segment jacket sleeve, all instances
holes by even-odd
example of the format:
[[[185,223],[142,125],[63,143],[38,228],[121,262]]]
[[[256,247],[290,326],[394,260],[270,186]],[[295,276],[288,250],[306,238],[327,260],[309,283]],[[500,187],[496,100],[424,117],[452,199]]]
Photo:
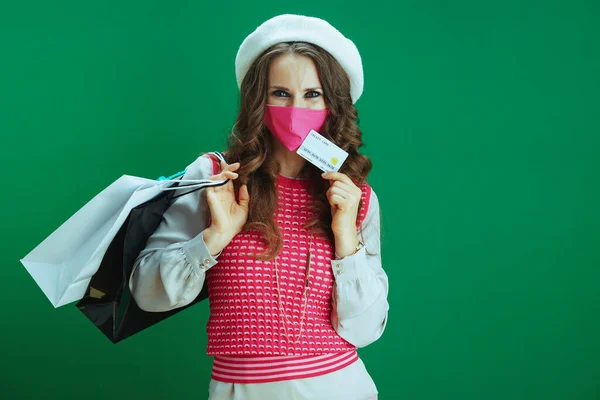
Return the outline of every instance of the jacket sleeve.
[[[334,328],[341,337],[357,347],[364,347],[378,339],[384,331],[387,321],[389,306],[387,297],[389,288],[387,275],[382,267],[380,237],[380,213],[378,197],[372,190],[368,211],[362,224],[364,243],[364,247],[354,254],[338,260],[331,260],[332,268],[335,279],[332,303],[331,321]]]
[[[204,283],[206,270],[216,264],[218,255],[212,256],[203,239],[202,232],[207,226],[210,215],[205,190],[198,190],[177,198],[166,211],[157,229],[149,238],[145,247],[135,260],[129,282],[129,287],[133,297],[140,308],[145,311],[156,312],[166,311],[185,306],[193,301],[199,295]],[[187,167],[182,179],[205,179],[212,175],[212,161],[208,155],[202,155]]]

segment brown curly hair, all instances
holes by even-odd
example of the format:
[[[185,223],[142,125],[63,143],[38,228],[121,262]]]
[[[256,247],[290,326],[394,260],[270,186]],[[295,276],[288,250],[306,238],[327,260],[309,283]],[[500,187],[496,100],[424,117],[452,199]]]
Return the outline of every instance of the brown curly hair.
[[[267,248],[264,253],[255,255],[258,260],[273,260],[284,246],[281,232],[274,218],[278,200],[276,188],[277,177],[280,166],[272,154],[271,134],[263,122],[264,109],[267,103],[269,67],[274,59],[284,54],[297,54],[309,57],[314,61],[323,89],[325,102],[330,112],[319,133],[349,153],[348,157],[340,169],[359,187],[365,181],[373,165],[369,158],[358,153],[358,149],[363,145],[357,110],[353,104],[350,93],[350,82],[346,72],[332,55],[318,46],[303,42],[286,42],[274,45],[267,49],[253,62],[244,78],[240,88],[240,108],[235,124],[228,138],[226,155],[228,163],[240,162],[239,177],[233,181],[236,194],[242,184],[247,184],[250,198],[248,219],[243,229],[244,231],[253,229],[262,232],[267,243]],[[317,218],[308,222],[304,227],[325,233],[333,242],[334,238],[331,228],[332,218],[326,192],[329,188],[329,182],[320,176],[320,170],[307,162],[299,174],[315,183],[309,190],[316,202],[312,206],[317,212]]]

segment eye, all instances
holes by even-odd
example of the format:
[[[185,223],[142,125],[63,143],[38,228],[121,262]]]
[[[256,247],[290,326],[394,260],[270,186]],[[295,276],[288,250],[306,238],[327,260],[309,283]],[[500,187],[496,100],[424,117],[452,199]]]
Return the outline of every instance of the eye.
[[[289,97],[289,94],[286,92],[282,90],[276,90],[272,92],[272,96],[273,95],[277,97]]]
[[[311,91],[306,93],[305,97],[313,98],[318,97],[322,94],[321,93],[317,91]]]

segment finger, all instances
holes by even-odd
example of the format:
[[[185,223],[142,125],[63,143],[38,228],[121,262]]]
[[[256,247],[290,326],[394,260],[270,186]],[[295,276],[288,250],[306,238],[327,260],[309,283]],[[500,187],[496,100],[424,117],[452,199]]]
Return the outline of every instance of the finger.
[[[362,196],[362,190],[354,184],[347,184],[346,182],[336,181],[331,185],[330,190],[333,188],[338,188],[342,190],[348,194],[355,201],[359,200]]]
[[[231,171],[235,171],[239,169],[241,163],[237,162],[233,164],[229,164],[227,167],[227,170]]]
[[[336,194],[349,201],[355,202],[354,201],[356,200],[355,196],[351,193],[342,188],[334,186],[332,186],[328,191],[332,194],[330,195]]]
[[[340,181],[345,182],[349,184],[353,184],[352,180],[346,175],[346,174],[338,172],[330,171],[322,174],[323,178],[335,181]]]
[[[331,203],[333,196],[337,194],[338,198],[346,199],[347,194],[343,192],[340,192],[339,188],[334,189],[332,186],[326,193],[326,195],[328,199],[330,202]]]
[[[214,175],[220,178],[216,178],[218,179],[225,179],[225,172],[232,171],[239,169],[240,165],[239,161],[233,164],[226,164],[225,162],[221,161],[221,166],[222,168],[219,174]],[[237,173],[236,176],[237,178]]]
[[[349,206],[347,204],[347,200],[338,194],[332,194],[330,198],[330,203],[332,206],[336,206],[337,208],[341,210],[345,210]]]
[[[239,206],[245,210],[248,210],[250,197],[249,194],[248,189],[246,184],[245,184],[240,187],[239,192]]]
[[[356,186],[353,182],[350,184],[346,182],[342,181],[334,181],[332,185],[332,187],[339,187],[344,190],[350,193],[353,193],[359,196],[363,193],[362,192],[360,188]]]
[[[238,174],[234,172],[230,171],[223,171],[218,174],[212,175],[207,179],[212,180],[219,180],[234,179],[238,177]]]
[[[227,179],[235,179],[239,176],[236,172],[228,171],[223,171],[220,175]]]
[[[235,170],[239,168],[239,163],[235,163],[237,164],[232,164],[227,167],[227,168],[223,170],[218,174],[213,175],[208,179],[215,180],[231,179],[235,179],[239,176],[238,173],[232,171],[232,169]]]

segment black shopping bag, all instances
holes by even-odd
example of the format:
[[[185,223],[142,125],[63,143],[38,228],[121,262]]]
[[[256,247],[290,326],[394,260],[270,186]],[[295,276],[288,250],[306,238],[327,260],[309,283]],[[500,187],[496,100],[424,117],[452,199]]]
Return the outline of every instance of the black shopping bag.
[[[191,189],[185,189],[183,185],[177,190],[165,190],[150,200],[132,209],[122,226],[115,236],[108,248],[97,271],[91,279],[85,294],[76,306],[111,342],[116,343],[204,300],[208,295],[206,281],[199,295],[189,305],[165,312],[147,312],[138,307],[129,290],[129,278],[136,258],[145,247],[148,239],[157,229],[165,212],[176,198],[211,186],[218,186],[226,184],[228,180],[196,185]],[[220,159],[225,160],[221,153],[211,152]],[[180,182],[174,182],[171,187],[180,186]]]

